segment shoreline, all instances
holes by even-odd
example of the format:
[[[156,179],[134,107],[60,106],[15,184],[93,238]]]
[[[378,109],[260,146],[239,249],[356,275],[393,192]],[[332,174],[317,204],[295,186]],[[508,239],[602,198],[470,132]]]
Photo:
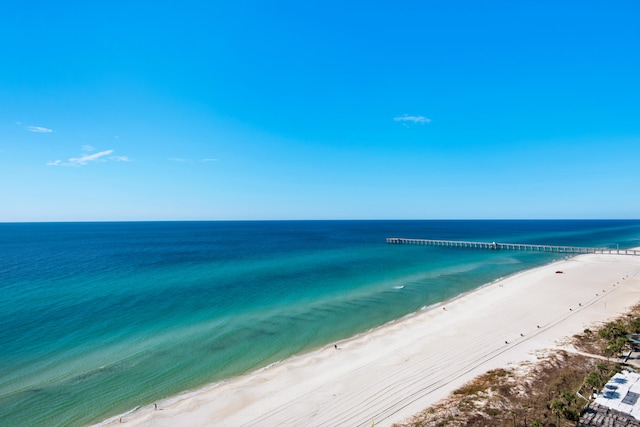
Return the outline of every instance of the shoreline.
[[[615,317],[640,301],[640,258],[627,255],[589,255],[575,256],[501,278],[473,290],[339,342],[337,350],[332,345],[277,362],[253,372],[160,401],[156,411],[153,404],[136,408],[95,425],[106,426],[124,422],[134,425],[162,426],[179,424],[236,426],[241,425],[367,425],[387,426],[404,420],[446,397],[469,380],[493,368],[535,359],[534,353],[557,347],[557,341],[579,332],[588,325]]]
[[[250,370],[239,375],[204,385],[198,388],[186,390],[179,394],[175,394],[156,401],[155,405],[159,407],[166,407],[190,398],[195,397],[215,388],[220,387],[229,382],[250,375],[256,375],[263,371],[297,359],[312,356],[325,350],[330,345],[329,343],[299,354],[295,354],[285,359],[278,360],[267,365]],[[512,273],[497,278],[483,284],[478,287],[454,296],[448,299],[424,306],[414,312],[408,313],[396,319],[391,320],[381,325],[342,339],[336,342],[343,343],[356,340],[361,337],[392,325],[422,314],[427,311],[436,309],[484,288],[527,271],[537,268],[546,266],[569,259],[570,255],[561,259],[551,261],[541,266]],[[148,404],[146,405],[138,405],[127,411],[118,415],[110,417],[100,422],[96,423],[90,424],[91,427],[99,427],[112,425],[113,423],[120,424],[119,419],[124,419],[129,416],[136,416],[154,409],[154,404]]]

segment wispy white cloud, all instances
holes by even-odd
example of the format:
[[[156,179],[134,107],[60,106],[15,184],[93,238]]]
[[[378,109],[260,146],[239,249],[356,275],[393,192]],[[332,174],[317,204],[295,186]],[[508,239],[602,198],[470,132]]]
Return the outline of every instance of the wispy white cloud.
[[[169,161],[176,162],[180,162],[184,163],[189,161],[188,160],[183,158],[168,158]]]
[[[406,115],[395,117],[394,116],[394,121],[407,123],[408,122],[419,124],[426,124],[431,123],[431,119],[428,118],[420,115],[418,116],[404,114]]]
[[[55,132],[51,129],[39,126],[25,126],[25,129],[31,132],[40,133],[52,133]]]
[[[57,166],[78,167],[87,165],[91,163],[99,163],[109,161],[128,162],[133,161],[126,156],[110,156],[115,150],[106,150],[91,154],[85,154],[78,157],[69,158],[67,161],[57,160],[48,162],[46,166]],[[84,145],[83,150],[86,151],[92,151],[93,147],[89,150]]]
[[[110,157],[110,160],[116,161],[127,162],[131,162],[132,160],[126,156],[114,156]]]
[[[219,160],[216,158],[204,158],[206,159],[201,159],[201,162],[216,162]]]
[[[94,154],[90,154],[75,158],[71,158],[67,161],[73,165],[80,166],[86,165],[91,162],[104,161],[103,157],[111,154],[114,150],[106,150]]]
[[[83,145],[82,147],[82,151],[90,152],[95,150],[95,148],[93,146],[89,145]]]

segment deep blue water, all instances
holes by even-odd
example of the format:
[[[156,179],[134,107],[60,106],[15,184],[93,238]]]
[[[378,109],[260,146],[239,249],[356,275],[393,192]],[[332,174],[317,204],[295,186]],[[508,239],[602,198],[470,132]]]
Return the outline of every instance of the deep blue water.
[[[562,255],[545,253],[476,250],[421,246],[386,245],[385,237],[401,237],[626,248],[640,246],[640,221],[277,221],[249,222],[0,223],[0,419],[4,425],[85,425],[183,391],[219,381],[367,330],[475,288],[509,274],[550,262]]]

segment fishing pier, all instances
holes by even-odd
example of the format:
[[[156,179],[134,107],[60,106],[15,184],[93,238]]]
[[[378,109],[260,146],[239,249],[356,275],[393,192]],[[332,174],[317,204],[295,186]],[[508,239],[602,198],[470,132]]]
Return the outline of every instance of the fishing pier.
[[[387,238],[386,243],[391,244],[420,245],[438,246],[460,248],[499,250],[508,250],[531,251],[556,253],[577,254],[607,254],[630,255],[640,256],[640,250],[634,249],[604,248],[581,247],[565,246],[559,246],[532,244],[514,243],[483,242],[463,241],[421,239],[403,238]]]

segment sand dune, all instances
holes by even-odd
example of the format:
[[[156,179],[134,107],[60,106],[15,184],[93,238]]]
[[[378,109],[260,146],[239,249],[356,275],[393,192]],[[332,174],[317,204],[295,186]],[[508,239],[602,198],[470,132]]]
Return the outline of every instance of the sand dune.
[[[123,416],[121,421],[131,425],[150,426],[371,426],[373,420],[376,426],[386,426],[399,422],[448,396],[451,392],[476,376],[491,369],[535,359],[536,352],[558,346],[561,339],[582,331],[585,327],[618,316],[640,301],[640,257],[620,255],[582,255],[512,276],[433,308],[337,344],[339,349],[331,345],[324,349],[292,359],[248,375],[186,395],[158,402],[158,411],[152,405]],[[118,424],[120,417],[116,417],[103,424]]]

